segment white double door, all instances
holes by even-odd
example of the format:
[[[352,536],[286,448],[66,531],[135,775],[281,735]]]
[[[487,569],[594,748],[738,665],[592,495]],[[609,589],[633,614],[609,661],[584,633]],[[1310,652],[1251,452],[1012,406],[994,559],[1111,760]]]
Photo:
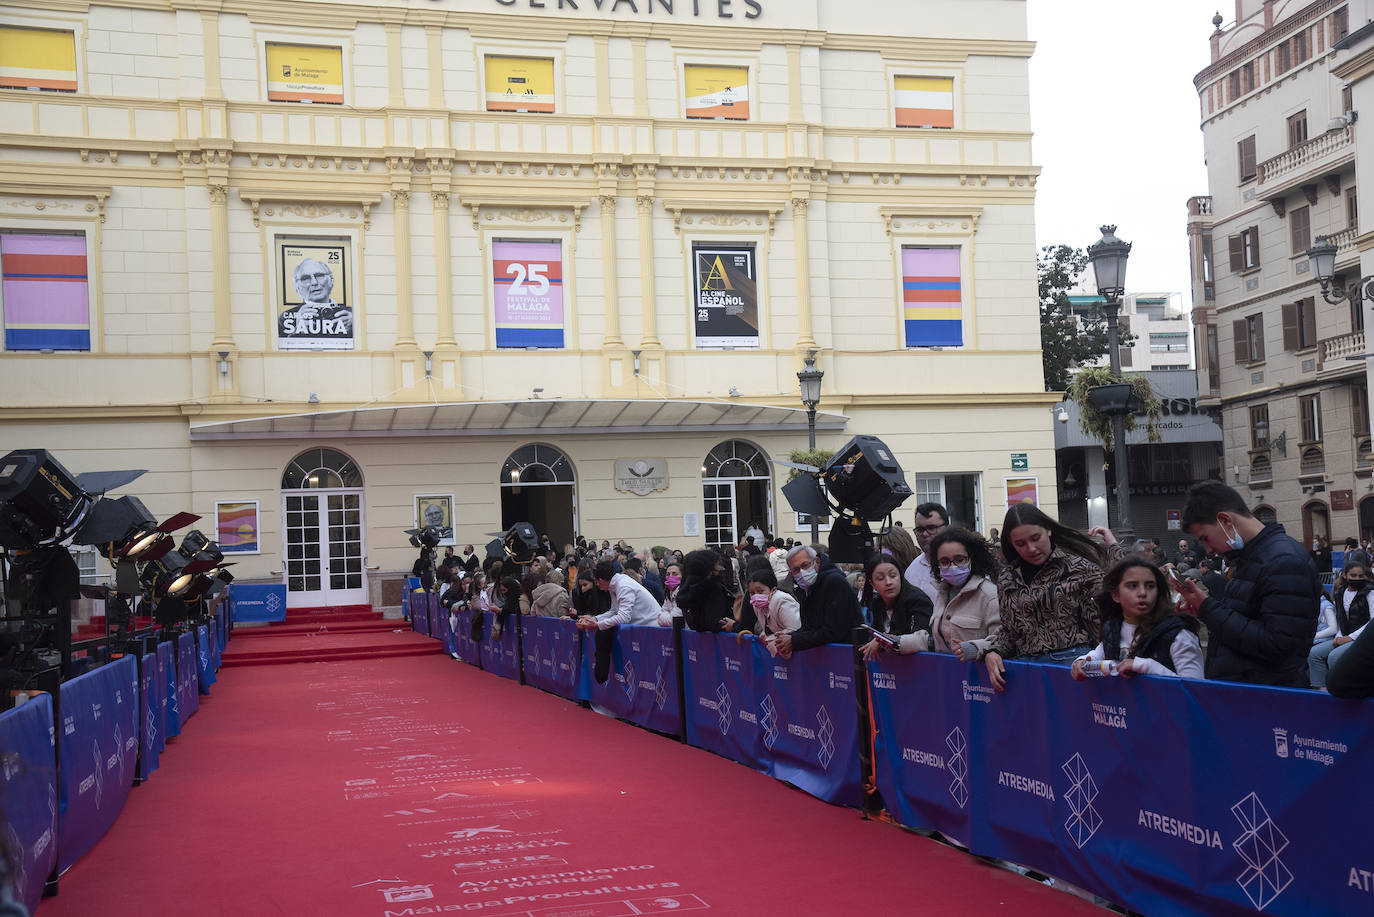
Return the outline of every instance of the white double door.
[[[364,566],[365,548],[361,490],[321,490],[283,492],[284,573],[288,590],[288,607],[305,607],[368,604]]]

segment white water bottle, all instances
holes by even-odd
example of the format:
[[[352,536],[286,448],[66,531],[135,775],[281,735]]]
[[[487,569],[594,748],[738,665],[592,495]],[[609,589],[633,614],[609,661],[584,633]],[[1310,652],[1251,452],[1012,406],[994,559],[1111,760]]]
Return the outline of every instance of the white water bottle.
[[[1119,667],[1117,662],[1113,660],[1103,660],[1099,662],[1085,662],[1082,667],[1083,673],[1088,677],[1119,676]]]

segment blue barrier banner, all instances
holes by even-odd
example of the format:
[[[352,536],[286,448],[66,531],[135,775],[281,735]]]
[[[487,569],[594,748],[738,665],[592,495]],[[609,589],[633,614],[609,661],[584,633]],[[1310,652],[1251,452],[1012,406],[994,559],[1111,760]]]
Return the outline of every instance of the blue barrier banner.
[[[450,610],[439,605],[437,610],[435,619],[436,627],[435,635],[441,642],[445,653],[452,655],[455,651],[454,639],[450,620],[451,614]]]
[[[221,642],[219,636],[219,627],[218,620],[209,626],[208,631],[211,665],[211,671],[217,673],[221,667],[221,655],[220,648]]]
[[[581,644],[580,633],[571,619],[527,616],[522,619],[526,683],[570,700],[577,700],[581,668]]]
[[[287,604],[287,588],[285,584],[272,584],[262,585],[233,583],[227,589],[234,622],[278,622],[285,620]]]
[[[177,636],[177,686],[180,716],[183,727],[188,719],[199,710],[199,693],[197,685],[197,658],[194,635],[190,633],[182,633]]]
[[[14,878],[16,895],[31,914],[38,907],[47,878],[56,864],[58,829],[58,792],[54,741],[52,698],[41,692],[22,704],[0,714],[0,805],[5,813],[7,825],[0,829],[10,833],[18,868]]]
[[[731,635],[720,637],[714,634],[685,630],[683,634],[685,691],[688,710],[683,711],[689,744],[718,753],[737,762],[766,773],[770,772],[756,705],[755,670],[752,647]]]
[[[428,595],[423,592],[415,592],[410,595],[409,603],[413,630],[428,637],[431,633],[430,624],[431,619],[429,609]]]
[[[475,613],[469,609],[463,609],[457,612],[458,623],[454,635],[454,646],[460,660],[472,665],[479,665],[480,661],[479,645],[471,638],[471,629],[473,618]]]
[[[160,692],[159,702],[161,731],[165,748],[165,740],[175,737],[180,734],[182,721],[180,699],[180,693],[174,654],[174,645],[169,641],[161,641],[157,650]]]
[[[416,606],[414,599],[421,587],[421,581],[419,577],[409,577],[405,579],[402,594],[402,607],[403,617],[414,624],[414,617]]]
[[[480,646],[481,664],[483,669],[509,679],[518,679],[520,661],[517,657],[517,640],[513,618],[510,627],[504,627],[499,640],[494,640],[491,635],[496,616],[491,612],[484,612],[483,639]]]
[[[59,872],[65,871],[96,844],[118,817],[134,781],[140,721],[137,668],[133,656],[126,656],[62,684],[60,704],[62,720],[60,737],[61,782]]]
[[[1152,677],[1100,678],[1076,684],[1065,667],[1009,663],[1006,693],[992,691],[982,666],[924,655],[883,659],[869,671],[877,733],[875,767],[886,805],[903,824],[942,831],[968,843],[973,853],[1012,860],[1054,875],[1138,912],[1187,915],[1297,914],[1344,915],[1369,912],[1374,880],[1367,862],[1367,826],[1374,818],[1374,801],[1360,791],[1374,770],[1374,719],[1369,702],[1340,701],[1315,692]],[[966,762],[957,759],[958,743],[941,742],[956,730],[966,730]],[[952,804],[967,793],[968,806]]]
[[[429,635],[437,639],[441,639],[440,620],[447,617],[447,613],[440,604],[438,592],[428,594]]]
[[[210,686],[216,681],[215,673],[211,660],[211,652],[209,632],[207,626],[198,626],[196,633],[198,685],[199,693],[208,695]]]
[[[636,724],[675,736],[681,733],[681,714],[677,690],[677,673],[672,628],[642,626],[620,628],[619,638],[624,648],[624,667],[613,676],[629,702],[628,719]]]
[[[967,846],[970,842],[970,705],[982,702],[983,695],[966,688],[984,668],[979,664],[962,662],[952,655],[922,653],[906,656],[883,654],[869,669],[870,708],[876,732],[874,759],[876,782],[888,810],[902,824],[937,830]],[[864,741],[868,724],[860,724],[860,741]]]
[[[853,653],[851,645],[831,644],[807,650],[786,659],[772,657],[760,641],[746,634],[743,641],[751,650],[755,667],[754,694],[758,722],[770,774],[830,803],[858,807],[862,800],[862,781],[859,758]],[[726,644],[733,638],[721,637]]]
[[[158,768],[160,753],[164,744],[161,732],[159,710],[161,694],[159,687],[159,670],[156,653],[150,653],[140,658],[141,675],[140,696],[141,728],[140,757],[138,776],[140,780],[147,780],[151,773]]]

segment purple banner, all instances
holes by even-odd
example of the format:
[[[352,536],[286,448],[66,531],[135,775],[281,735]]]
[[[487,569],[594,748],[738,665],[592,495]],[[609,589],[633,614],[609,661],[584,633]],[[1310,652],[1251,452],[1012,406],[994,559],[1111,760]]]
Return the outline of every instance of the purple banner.
[[[64,872],[95,845],[115,821],[129,793],[135,775],[140,722],[137,666],[132,656],[127,656],[61,684],[61,730],[59,735],[61,768],[61,808],[59,870]]]
[[[4,762],[0,772],[0,806],[6,815],[6,825],[0,828],[10,834],[17,862],[17,872],[13,877],[18,899],[32,912],[38,907],[47,878],[52,872],[57,861],[58,817],[59,804],[53,730],[52,698],[45,693],[39,693],[26,702],[0,714],[0,748]]]
[[[208,695],[210,686],[217,680],[212,662],[212,656],[210,644],[209,629],[205,626],[199,626],[196,631],[198,687],[199,693]]]
[[[756,706],[755,673],[752,648],[731,634],[719,639],[715,634],[685,630],[683,634],[685,691],[688,710],[684,711],[688,742],[765,773],[770,772]]]
[[[165,714],[160,714],[163,693],[159,680],[160,673],[156,654],[150,653],[140,658],[141,677],[140,705],[142,718],[141,727],[140,756],[138,777],[140,781],[145,780],[158,768],[160,753],[165,744],[160,725]]]
[[[190,633],[181,633],[177,639],[177,689],[181,723],[183,727],[188,719],[198,711],[199,701],[199,693],[197,685],[197,656],[194,635]]]
[[[163,641],[158,644],[157,656],[158,662],[158,678],[161,693],[159,701],[161,731],[164,741],[180,735],[182,719],[181,714],[180,692],[174,653],[176,647],[169,641]]]
[[[519,679],[520,661],[517,656],[517,641],[515,615],[510,615],[509,626],[504,626],[499,639],[493,639],[492,635],[496,617],[493,612],[485,612],[484,617],[484,634],[480,648],[482,669],[509,679]]]
[[[523,617],[523,644],[525,660],[526,683],[570,700],[579,700],[578,688],[581,670],[581,640],[580,633],[570,618]]]

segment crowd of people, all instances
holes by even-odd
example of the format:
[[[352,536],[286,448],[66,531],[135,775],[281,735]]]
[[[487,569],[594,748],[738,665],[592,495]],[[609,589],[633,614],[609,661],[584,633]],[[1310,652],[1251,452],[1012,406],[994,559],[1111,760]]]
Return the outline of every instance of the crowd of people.
[[[1251,513],[1240,494],[1218,481],[1193,486],[1181,517],[1185,536],[1171,552],[1148,538],[1124,546],[1106,527],[1076,532],[1029,503],[1013,505],[990,539],[953,523],[944,505],[926,502],[916,507],[913,530],[897,524],[878,536],[867,563],[836,565],[823,548],[750,532],[738,545],[682,551],[656,546],[647,550],[580,537],[559,551],[545,534],[531,563],[519,567],[494,555],[480,560],[471,546],[448,548],[437,572],[443,606],[495,612],[497,638],[515,614],[568,618],[597,635],[596,678],[606,681],[615,629],[623,625],[670,626],[677,617],[691,630],[755,634],[774,655],[786,657],[828,643],[849,643],[865,627],[862,654],[942,652],[982,664],[997,691],[1015,689],[1005,661],[1022,660],[1069,666],[1074,677],[1145,674],[1226,680],[1295,688],[1316,688],[1343,697],[1374,697],[1374,632],[1368,631],[1371,560],[1358,550],[1347,552],[1343,574],[1328,597],[1319,580],[1317,554]]]

